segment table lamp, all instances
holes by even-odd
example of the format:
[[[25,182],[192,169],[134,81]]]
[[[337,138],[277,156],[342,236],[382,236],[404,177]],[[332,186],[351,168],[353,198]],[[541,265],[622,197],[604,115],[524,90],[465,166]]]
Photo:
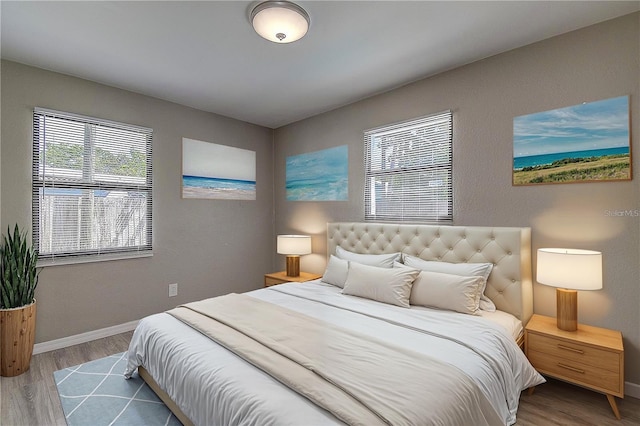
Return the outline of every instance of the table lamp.
[[[292,277],[298,277],[300,274],[300,255],[311,254],[311,237],[303,235],[277,235],[277,254],[286,254],[286,275]]]
[[[562,330],[569,331],[577,330],[577,290],[597,290],[602,288],[602,256],[601,252],[587,250],[558,248],[540,248],[537,252],[537,281],[542,284],[550,286],[557,287],[556,293],[557,301],[557,327]]]

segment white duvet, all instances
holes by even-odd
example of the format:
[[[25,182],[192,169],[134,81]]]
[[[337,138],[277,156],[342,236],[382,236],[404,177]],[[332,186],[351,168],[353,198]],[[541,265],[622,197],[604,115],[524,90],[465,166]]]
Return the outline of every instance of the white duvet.
[[[505,424],[514,424],[521,390],[541,383],[545,380],[533,369],[522,352],[505,329],[480,317],[423,308],[403,308],[356,297],[342,295],[337,287],[315,281],[302,284],[284,284],[247,293],[252,296],[358,332],[368,334],[431,356],[459,368],[477,383]],[[143,319],[135,330],[130,346],[126,376],[130,376],[139,365],[143,365],[189,418],[197,425],[317,425],[341,424],[335,417],[168,314],[158,314]]]

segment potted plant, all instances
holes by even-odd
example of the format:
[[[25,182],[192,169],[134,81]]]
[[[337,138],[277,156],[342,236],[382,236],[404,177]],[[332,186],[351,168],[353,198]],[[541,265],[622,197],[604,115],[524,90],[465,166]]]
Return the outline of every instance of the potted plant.
[[[36,267],[38,254],[27,240],[27,234],[21,232],[17,224],[12,233],[9,226],[0,244],[0,376],[16,376],[28,370],[34,344],[36,315],[36,301],[34,295],[38,282],[39,271]]]

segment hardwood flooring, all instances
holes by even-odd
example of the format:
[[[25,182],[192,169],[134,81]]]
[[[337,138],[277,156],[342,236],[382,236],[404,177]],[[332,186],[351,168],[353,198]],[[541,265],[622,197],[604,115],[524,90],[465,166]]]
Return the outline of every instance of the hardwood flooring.
[[[36,355],[32,359],[29,371],[17,377],[0,379],[0,426],[33,426],[66,425],[53,378],[54,371],[125,351],[131,338],[132,331],[114,336],[58,350]],[[578,426],[615,426],[640,425],[640,400],[628,397],[622,400],[618,399],[618,406],[623,419],[619,421],[615,419],[605,396],[597,393],[554,380],[550,380],[545,384],[537,387],[533,395],[522,393],[518,413],[517,426],[547,425]]]
[[[547,383],[537,387],[532,395],[528,395],[527,391],[522,393],[517,416],[517,426],[526,426],[540,425],[547,426],[591,426],[640,425],[640,400],[627,396],[623,399],[616,398],[621,417],[621,421],[616,419],[605,395],[601,394],[556,380],[548,379]]]
[[[46,426],[55,425],[66,426],[52,372],[62,369],[104,357],[127,350],[133,332],[129,332],[61,349],[32,356],[29,370],[20,376],[0,378],[0,426]]]

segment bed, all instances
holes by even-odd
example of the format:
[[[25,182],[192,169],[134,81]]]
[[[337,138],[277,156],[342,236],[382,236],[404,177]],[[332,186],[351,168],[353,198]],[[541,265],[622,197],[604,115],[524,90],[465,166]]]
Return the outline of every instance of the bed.
[[[322,279],[304,283],[283,284],[238,295],[223,296],[145,318],[137,326],[129,348],[126,378],[137,371],[184,424],[206,425],[457,424],[514,424],[521,391],[545,381],[531,366],[520,349],[523,327],[532,315],[530,228],[439,226],[400,224],[348,223],[328,223],[327,228],[328,267]],[[484,281],[483,294],[496,308],[477,311],[472,315],[447,309],[411,304],[407,307],[374,299],[382,294],[358,296],[363,287],[356,272],[369,283],[373,272],[401,278],[404,292],[410,276],[447,278],[452,274],[427,271],[421,265],[475,267],[480,264],[491,264],[490,275]],[[348,275],[342,287],[333,282],[337,265],[348,261]],[[393,257],[393,265],[384,271],[366,260]],[[411,269],[396,260],[412,260]],[[243,332],[228,334],[228,328]]]

